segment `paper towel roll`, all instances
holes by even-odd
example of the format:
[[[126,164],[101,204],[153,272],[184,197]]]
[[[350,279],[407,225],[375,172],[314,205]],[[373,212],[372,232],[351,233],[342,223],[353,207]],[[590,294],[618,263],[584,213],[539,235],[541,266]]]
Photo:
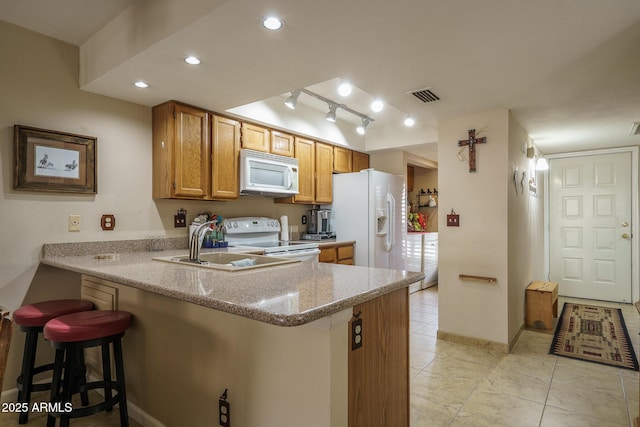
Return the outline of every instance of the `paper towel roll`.
[[[288,241],[289,239],[289,235],[288,216],[284,215],[280,217],[281,233],[281,240],[284,241]]]

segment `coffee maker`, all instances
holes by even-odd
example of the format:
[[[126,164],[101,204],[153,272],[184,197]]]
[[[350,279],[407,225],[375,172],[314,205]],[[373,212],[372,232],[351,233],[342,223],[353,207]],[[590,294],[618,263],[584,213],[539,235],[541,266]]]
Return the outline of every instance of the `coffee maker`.
[[[318,240],[326,238],[330,238],[335,236],[331,226],[331,209],[311,209],[309,212],[309,220],[307,226],[307,232],[304,238],[312,240]]]

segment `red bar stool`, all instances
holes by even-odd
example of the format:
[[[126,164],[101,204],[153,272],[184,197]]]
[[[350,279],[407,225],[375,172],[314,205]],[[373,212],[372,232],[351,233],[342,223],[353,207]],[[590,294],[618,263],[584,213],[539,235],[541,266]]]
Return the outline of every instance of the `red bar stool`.
[[[124,311],[93,310],[61,316],[51,320],[44,326],[44,335],[56,350],[51,390],[50,407],[58,407],[59,411],[48,412],[47,427],[55,426],[56,418],[60,418],[62,426],[69,426],[69,419],[92,415],[104,411],[110,412],[115,404],[119,405],[121,426],[128,427],[127,402],[121,340],[126,330],[130,326],[132,315]],[[99,388],[104,389],[104,401],[94,405],[78,408],[71,408],[72,395],[78,391],[74,389],[71,379],[77,376],[78,362],[76,358],[87,348],[101,346],[103,375],[102,381],[95,381],[81,384],[79,388],[81,392]],[[116,371],[115,382],[111,377],[111,370],[109,344],[112,344]]]
[[[94,306],[88,301],[70,299],[46,301],[23,306],[13,312],[13,321],[19,326],[20,330],[26,333],[21,374],[17,379],[18,403],[30,405],[31,392],[49,390],[52,383],[33,384],[34,375],[53,369],[53,363],[35,367],[35,363],[38,335],[48,321],[56,317],[72,313],[93,310]],[[25,424],[28,420],[29,411],[22,411],[19,416],[19,424]]]

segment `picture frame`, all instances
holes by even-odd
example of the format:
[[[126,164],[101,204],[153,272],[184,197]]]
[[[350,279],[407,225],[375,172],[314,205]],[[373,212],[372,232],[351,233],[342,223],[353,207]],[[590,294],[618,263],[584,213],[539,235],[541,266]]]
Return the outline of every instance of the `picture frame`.
[[[97,194],[96,155],[97,137],[73,134],[19,125],[14,125],[14,190],[91,194]]]

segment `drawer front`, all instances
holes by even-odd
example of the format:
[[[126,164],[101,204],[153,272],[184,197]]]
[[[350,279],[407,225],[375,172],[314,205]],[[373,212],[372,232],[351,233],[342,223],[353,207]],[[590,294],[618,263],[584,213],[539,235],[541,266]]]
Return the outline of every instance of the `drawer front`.
[[[338,254],[338,259],[341,260],[353,258],[353,256],[354,252],[352,244],[348,246],[339,247],[337,248]]]
[[[320,262],[331,263],[336,263],[337,259],[336,249],[334,248],[330,248],[326,249],[322,249],[319,255],[319,260]]]

